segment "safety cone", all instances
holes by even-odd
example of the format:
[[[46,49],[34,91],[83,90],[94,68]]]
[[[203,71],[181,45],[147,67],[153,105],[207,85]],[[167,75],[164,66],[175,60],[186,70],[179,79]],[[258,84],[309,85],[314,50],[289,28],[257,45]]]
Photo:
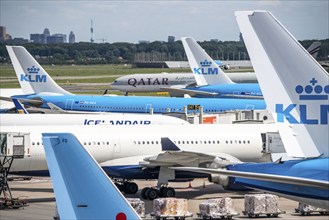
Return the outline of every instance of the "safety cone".
[[[188,188],[192,188],[191,182],[189,182],[189,184]]]
[[[205,188],[205,181],[203,181],[203,188]]]

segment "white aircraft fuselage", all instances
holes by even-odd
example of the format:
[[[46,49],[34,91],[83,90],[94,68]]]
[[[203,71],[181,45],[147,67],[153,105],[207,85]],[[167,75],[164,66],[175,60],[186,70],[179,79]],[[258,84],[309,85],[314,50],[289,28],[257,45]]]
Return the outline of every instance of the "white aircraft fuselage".
[[[122,76],[118,78],[111,83],[111,88],[117,90],[124,92],[162,92],[161,88],[171,87],[178,88],[185,88],[186,86],[196,84],[195,79],[192,73],[160,73],[158,74],[134,74]],[[233,81],[237,83],[256,83],[257,81],[254,72],[242,73],[236,72],[238,73],[226,73],[229,77]]]
[[[69,132],[75,135],[81,143],[94,158],[99,163],[104,163],[112,160],[125,159],[131,164],[138,165],[144,157],[157,155],[162,152],[161,138],[168,138],[178,146],[181,150],[216,155],[227,154],[246,162],[261,162],[270,161],[270,157],[262,152],[263,146],[261,134],[268,132],[277,132],[276,124],[243,124],[239,125],[225,124],[221,125],[186,125],[182,126],[172,125],[151,125],[147,126],[143,125],[129,126],[80,126],[76,125],[54,126],[1,126],[1,132],[21,132],[30,133],[30,155],[22,159],[16,159],[13,163],[11,170],[13,172],[27,172],[32,171],[36,174],[40,171],[47,171],[47,165],[43,147],[41,134],[53,132]],[[132,161],[134,157],[136,161]]]

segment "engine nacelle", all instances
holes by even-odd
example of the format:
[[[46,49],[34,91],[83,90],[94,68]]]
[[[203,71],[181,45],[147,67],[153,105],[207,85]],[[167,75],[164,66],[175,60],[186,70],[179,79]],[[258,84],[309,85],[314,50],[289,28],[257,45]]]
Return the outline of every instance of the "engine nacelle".
[[[224,188],[229,185],[230,181],[230,177],[224,175],[212,174],[208,177],[209,182],[215,183],[223,186]]]
[[[239,184],[236,184],[234,180],[236,179],[228,176],[215,174],[210,174],[208,178],[209,182],[215,183],[223,186],[224,189],[229,190],[244,191],[249,190],[247,191],[251,190]]]

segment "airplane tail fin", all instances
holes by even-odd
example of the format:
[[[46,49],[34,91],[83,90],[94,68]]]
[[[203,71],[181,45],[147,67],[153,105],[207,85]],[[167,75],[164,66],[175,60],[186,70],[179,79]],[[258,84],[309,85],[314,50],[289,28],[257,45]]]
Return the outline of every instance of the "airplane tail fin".
[[[141,219],[135,211],[98,164],[83,147],[74,135],[67,133],[42,133],[43,140],[48,166],[54,189],[60,219]]]
[[[61,88],[50,76],[25,48],[21,46],[6,46],[11,60],[16,73],[17,77],[22,89],[25,94],[41,93],[43,92],[47,93],[64,94],[70,94],[70,93]]]
[[[298,157],[316,157],[321,155],[328,156],[328,135],[329,131],[328,120],[329,107],[328,103],[329,89],[329,78],[328,74],[319,64],[298,42],[270,12],[264,11],[243,11],[235,13],[239,27],[245,43],[266,102],[269,111],[275,113],[277,124],[282,126],[287,132],[279,131],[287,152],[289,156]]]
[[[182,37],[182,41],[189,63],[191,69],[198,85],[200,86],[204,85],[223,84],[231,84],[233,83],[229,77],[222,71],[216,63],[205,51],[193,38],[189,37]]]
[[[316,59],[321,46],[321,42],[316,41],[314,42],[308,47],[307,51]]]
[[[29,113],[21,103],[18,99],[14,98],[12,98],[12,100],[18,113],[21,114],[29,114]]]

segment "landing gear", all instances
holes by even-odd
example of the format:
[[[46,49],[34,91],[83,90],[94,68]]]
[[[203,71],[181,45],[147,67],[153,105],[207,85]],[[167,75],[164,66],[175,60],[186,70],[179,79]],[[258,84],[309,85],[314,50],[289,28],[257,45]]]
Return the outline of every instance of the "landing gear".
[[[126,181],[122,183],[120,182],[116,182],[115,184],[119,190],[125,193],[126,194],[133,194],[137,193],[138,189],[138,185],[136,183],[132,182],[130,182]]]
[[[160,188],[161,196],[164,197],[175,197],[175,189],[171,187],[162,187]]]
[[[133,194],[137,193],[138,189],[138,185],[136,183],[132,182],[125,182],[124,187],[125,185],[124,190],[124,192],[127,194]]]
[[[152,200],[153,200],[159,197],[174,197],[175,195],[175,190],[173,188],[169,187],[161,187],[159,191],[157,188],[153,188],[145,187],[141,192],[141,196],[143,199]]]

